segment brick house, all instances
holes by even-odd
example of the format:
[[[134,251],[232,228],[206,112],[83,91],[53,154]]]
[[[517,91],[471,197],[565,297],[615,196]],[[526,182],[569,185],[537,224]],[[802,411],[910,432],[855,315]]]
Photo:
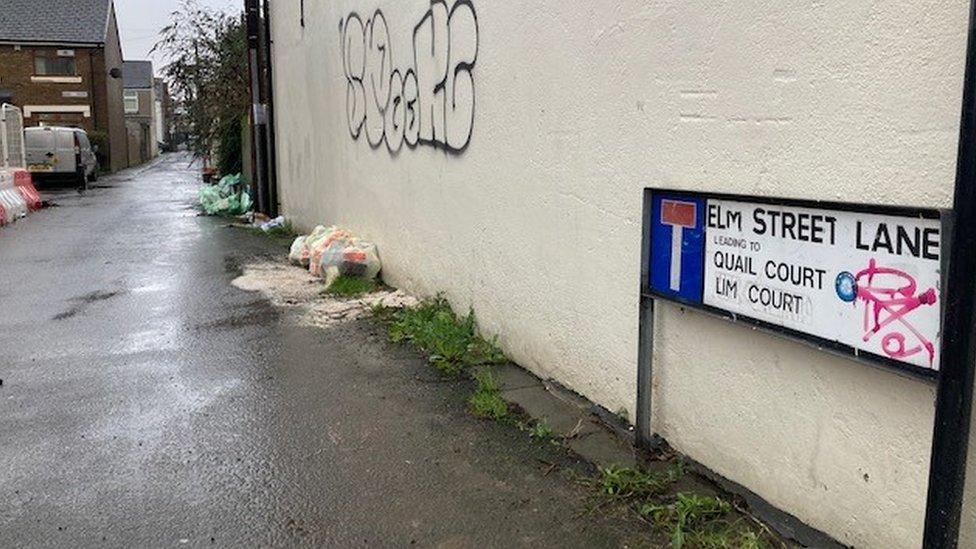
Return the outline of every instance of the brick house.
[[[11,103],[23,109],[26,126],[51,125],[79,127],[93,135],[93,142],[104,141],[99,152],[105,168],[115,171],[128,166],[126,131],[123,110],[122,54],[113,0],[5,0],[0,17],[0,102]]]
[[[158,119],[156,117],[156,90],[153,72],[153,64],[149,61],[125,61],[123,65],[123,80],[124,86],[123,99],[128,147],[128,161],[130,166],[140,165],[158,156],[159,150],[157,138]]]
[[[162,78],[154,78],[154,90],[156,102],[154,115],[157,122],[156,139],[163,151],[172,150],[172,134],[173,104],[168,85]]]

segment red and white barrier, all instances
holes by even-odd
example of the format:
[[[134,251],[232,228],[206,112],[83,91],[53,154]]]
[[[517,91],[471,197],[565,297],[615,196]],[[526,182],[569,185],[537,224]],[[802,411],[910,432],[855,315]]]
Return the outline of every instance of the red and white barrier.
[[[30,211],[36,211],[42,208],[42,199],[39,193],[33,183],[31,173],[26,170],[21,169],[14,172],[14,183],[17,190],[25,200]]]
[[[8,224],[27,215],[29,210],[27,203],[24,197],[17,189],[15,183],[14,170],[0,170],[0,206],[2,206],[4,211],[4,223]]]
[[[22,110],[9,104],[1,104],[0,109],[0,227],[27,215],[29,211],[36,211],[43,206],[41,197],[33,183],[31,173],[23,168],[26,166]]]

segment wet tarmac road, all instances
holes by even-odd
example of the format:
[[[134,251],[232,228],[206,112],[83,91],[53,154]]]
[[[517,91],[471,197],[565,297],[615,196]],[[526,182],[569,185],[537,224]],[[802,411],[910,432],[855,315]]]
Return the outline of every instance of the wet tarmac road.
[[[221,220],[199,217],[192,208],[197,180],[185,157],[167,156],[150,168],[104,179],[84,197],[70,190],[46,194],[60,204],[0,231],[0,508],[0,547],[45,546],[404,546],[477,547],[547,546],[572,547],[619,546],[640,536],[632,519],[586,514],[586,491],[557,473],[546,476],[549,461],[580,468],[560,451],[548,449],[511,428],[475,420],[463,412],[467,385],[439,380],[410,350],[391,345],[366,320],[326,330],[302,327],[257,295],[230,286],[241,265],[258,256],[281,256],[280,243],[224,226]]]

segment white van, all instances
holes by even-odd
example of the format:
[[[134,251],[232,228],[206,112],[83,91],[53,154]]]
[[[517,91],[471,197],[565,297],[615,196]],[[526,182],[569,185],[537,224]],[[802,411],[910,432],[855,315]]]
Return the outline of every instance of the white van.
[[[63,127],[32,127],[24,129],[26,159],[28,170],[36,177],[42,178],[51,177],[68,177],[74,180],[80,188],[87,189],[88,182],[98,180],[98,164],[95,150],[92,146],[86,132],[80,129]]]

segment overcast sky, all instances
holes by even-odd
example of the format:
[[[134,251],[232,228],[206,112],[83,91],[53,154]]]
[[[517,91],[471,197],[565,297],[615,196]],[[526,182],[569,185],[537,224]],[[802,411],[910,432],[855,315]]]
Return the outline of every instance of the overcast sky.
[[[180,7],[181,0],[114,0],[122,43],[124,58],[128,60],[143,60],[150,59],[154,61],[154,68],[158,75],[161,60],[149,57],[149,52],[158,40],[158,33],[169,21],[171,13]],[[200,4],[231,12],[240,12],[243,8],[244,0],[197,0]]]

